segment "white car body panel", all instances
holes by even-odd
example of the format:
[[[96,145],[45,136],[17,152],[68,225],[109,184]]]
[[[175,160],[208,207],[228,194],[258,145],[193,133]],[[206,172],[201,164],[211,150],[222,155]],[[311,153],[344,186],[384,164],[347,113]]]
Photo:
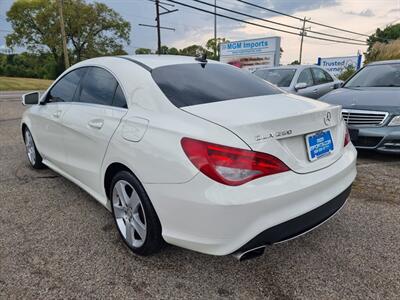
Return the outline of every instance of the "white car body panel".
[[[40,132],[36,131],[32,133],[40,152],[43,153],[43,158],[51,161],[60,166],[65,160],[62,138],[63,124],[62,126],[61,119],[62,115],[61,112],[63,104],[61,103],[52,103],[47,106],[35,106],[31,107],[30,122],[30,128],[41,128]]]
[[[239,99],[232,101],[224,101],[207,104],[197,105],[181,108],[184,110],[221,125],[236,133],[241,138],[254,150],[271,154],[279,158],[294,171],[300,173],[306,173],[315,171],[331,164],[342,156],[345,127],[342,121],[340,106],[332,106],[315,100],[287,94],[276,95],[255,97],[251,99]],[[326,129],[330,129],[333,136],[335,152],[312,163],[308,159],[306,146],[304,142],[304,134],[315,132]],[[290,129],[290,134],[271,137],[270,134],[281,132],[286,132]],[[324,119],[328,112],[331,118],[329,123],[325,123]]]
[[[150,197],[158,202],[153,203],[156,208],[163,227],[163,236],[166,241],[172,244],[209,254],[222,255],[230,254],[246,243],[249,236],[253,237],[268,228],[294,218],[322,205],[335,197],[342,191],[349,187],[356,177],[356,149],[351,145],[334,165],[309,174],[297,174],[293,171],[257,179],[245,185],[236,187],[222,186],[211,181],[201,173],[188,183],[177,185],[146,184],[145,187]],[[177,211],[184,211],[184,214],[176,214]]]
[[[351,144],[343,148],[345,127],[340,115],[340,108],[305,98],[284,94],[231,100],[179,108],[175,107],[164,94],[152,78],[151,74],[142,64],[150,68],[183,63],[196,63],[192,57],[149,56],[130,56],[141,63],[137,64],[120,57],[108,57],[86,60],[75,65],[66,72],[82,67],[97,66],[109,71],[115,77],[122,89],[128,105],[128,109],[81,103],[54,103],[31,106],[23,115],[22,124],[30,129],[38,150],[43,158],[43,163],[84,189],[103,205],[110,209],[110,204],[105,187],[105,175],[110,165],[117,164],[123,165],[135,174],[147,192],[161,223],[163,237],[169,243],[205,253],[220,255],[232,253],[261,231],[305,213],[331,200],[350,186],[356,175],[355,163],[356,151]],[[180,140],[184,137],[201,140],[222,145],[272,154],[282,160],[292,171],[259,178],[239,186],[226,186],[212,180],[199,171],[188,158],[182,148]],[[314,162],[308,161],[303,135],[323,129],[331,129],[335,149],[333,153]],[[255,137],[291,129],[291,135],[264,139]],[[329,111],[331,117],[328,125],[324,122],[324,118]],[[45,99],[50,88],[42,95],[41,102]]]
[[[123,116],[127,113],[126,109],[93,104],[87,104],[71,103],[63,115],[62,120],[64,129],[63,136],[63,140],[65,156],[65,170],[68,174],[96,190],[102,190],[101,179],[101,166],[111,138],[118,126]]]

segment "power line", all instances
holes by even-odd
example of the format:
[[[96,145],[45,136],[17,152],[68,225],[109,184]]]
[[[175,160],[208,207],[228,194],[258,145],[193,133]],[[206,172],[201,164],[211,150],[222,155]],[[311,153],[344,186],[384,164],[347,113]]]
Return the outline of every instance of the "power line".
[[[291,15],[275,10],[271,9],[252,3],[242,0],[236,0],[239,2],[261,9],[278,14],[302,21],[304,20],[302,18]],[[321,26],[349,33],[362,36],[369,37],[369,35],[352,31],[345,29],[340,28],[328,25],[313,21],[308,20],[307,22],[310,23]]]
[[[299,27],[290,25],[275,21],[269,20],[251,15],[249,14],[237,11],[227,8],[223,7],[203,1],[199,0],[192,0],[192,1],[206,5],[233,13],[248,17],[262,21],[275,24],[277,25],[286,27],[302,31],[303,29]],[[320,35],[328,36],[330,37],[342,39],[359,42],[361,43],[365,43],[365,41],[352,38],[335,35],[306,29],[308,32]],[[302,21],[303,23],[303,19],[301,19]],[[305,20],[308,21],[310,20]]]
[[[239,22],[245,23],[251,25],[258,27],[264,28],[281,32],[287,33],[293,35],[299,36],[302,34],[282,29],[279,29],[259,24],[250,21],[244,20],[229,16],[221,14],[222,13],[216,13],[197,7],[177,1],[173,0],[165,0],[185,7],[186,7],[190,8],[210,14],[214,15]],[[348,44],[364,46],[366,46],[366,44],[365,43],[361,44],[361,43],[350,42],[335,40],[319,37],[307,35],[308,38],[316,39],[321,40],[332,42]]]

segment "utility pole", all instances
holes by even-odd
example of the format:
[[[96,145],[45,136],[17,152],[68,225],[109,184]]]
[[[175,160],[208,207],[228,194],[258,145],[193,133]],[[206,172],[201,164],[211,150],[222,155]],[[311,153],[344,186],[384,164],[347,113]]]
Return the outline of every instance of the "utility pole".
[[[65,31],[65,27],[63,15],[63,0],[58,0],[59,11],[60,19],[61,34],[62,38],[63,48],[63,52],[65,68],[69,68],[70,64],[69,63],[69,59],[67,47],[66,36]]]
[[[175,9],[171,10],[165,7],[166,6],[175,7],[172,4],[160,1],[161,0],[148,0],[155,3],[156,7],[156,16],[155,21],[156,19],[156,25],[142,24],[137,24],[140,26],[156,28],[157,30],[157,45],[158,53],[160,56],[162,50],[161,41],[161,29],[170,30],[175,31],[175,28],[165,27],[161,26],[160,16],[178,11],[178,9]],[[161,12],[159,11],[161,7],[165,11]]]
[[[160,20],[159,2],[159,0],[156,0],[156,13],[157,29],[158,47],[158,54],[161,54],[161,37]]]
[[[311,27],[306,28],[306,22],[311,19],[306,19],[308,18],[304,17],[303,22],[302,29],[300,33],[301,37],[300,51],[299,56],[299,64],[301,64],[302,60],[303,45],[304,37],[305,36],[307,35],[306,29],[310,29]]]
[[[304,17],[303,22],[303,24],[301,34],[301,40],[300,49],[299,60],[299,64],[301,64],[302,60],[303,43],[305,32],[306,17]]]
[[[217,6],[217,0],[215,0],[214,3],[214,56],[216,59],[217,55],[217,24]]]

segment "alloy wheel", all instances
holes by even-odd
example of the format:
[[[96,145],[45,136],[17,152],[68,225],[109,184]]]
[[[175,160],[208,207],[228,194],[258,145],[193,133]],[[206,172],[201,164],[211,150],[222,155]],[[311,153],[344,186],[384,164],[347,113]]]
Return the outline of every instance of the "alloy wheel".
[[[141,247],[144,243],[146,239],[147,228],[146,223],[146,219],[142,203],[138,194],[131,184],[124,180],[120,180],[115,183],[113,190],[112,199],[113,210],[117,225],[122,235],[129,246],[137,248]]]
[[[36,155],[35,146],[33,140],[33,139],[29,130],[26,130],[25,133],[25,143],[27,154],[29,160],[32,165],[35,165],[36,159]]]

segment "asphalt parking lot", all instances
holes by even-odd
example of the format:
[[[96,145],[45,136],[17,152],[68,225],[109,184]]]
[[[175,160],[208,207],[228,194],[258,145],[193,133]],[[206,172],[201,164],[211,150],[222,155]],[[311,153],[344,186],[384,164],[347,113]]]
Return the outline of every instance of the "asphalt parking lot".
[[[110,213],[80,188],[49,170],[33,171],[26,159],[19,126],[21,115],[24,109],[16,94],[3,93],[0,97],[0,299],[41,298],[122,298],[151,299],[184,298],[217,299],[224,298],[249,299],[400,299],[400,156],[386,156],[368,152],[359,153],[358,176],[347,204],[338,215],[311,233],[289,242],[268,247],[264,256],[244,262],[238,262],[232,257],[214,257],[170,246],[158,255],[147,258],[138,257],[130,253],[119,237]]]

